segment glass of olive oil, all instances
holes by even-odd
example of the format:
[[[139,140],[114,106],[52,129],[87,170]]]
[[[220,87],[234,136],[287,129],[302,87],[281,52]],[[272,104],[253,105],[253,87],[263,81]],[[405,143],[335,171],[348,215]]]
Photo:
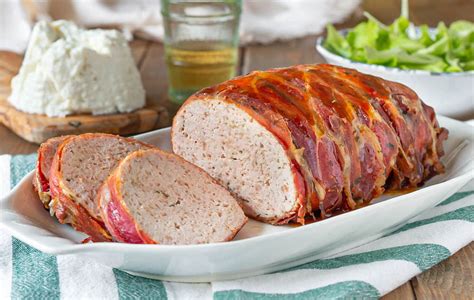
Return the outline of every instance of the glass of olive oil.
[[[168,93],[171,101],[180,104],[193,93],[201,89],[224,81],[234,77],[238,58],[238,30],[241,7],[241,0],[202,0],[198,1],[188,0],[161,0],[161,8],[164,21],[165,37],[165,57],[167,66],[169,81]]]

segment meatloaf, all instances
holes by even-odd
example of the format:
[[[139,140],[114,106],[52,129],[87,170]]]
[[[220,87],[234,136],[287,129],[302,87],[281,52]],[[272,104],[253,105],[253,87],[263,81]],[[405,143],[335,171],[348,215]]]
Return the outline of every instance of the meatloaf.
[[[136,140],[108,134],[91,133],[75,136],[67,139],[59,145],[52,163],[50,174],[51,209],[61,223],[69,223],[77,230],[89,234],[91,241],[111,241],[110,235],[104,227],[96,200],[97,191],[109,174],[127,154],[140,149],[147,149],[153,147]]]
[[[248,220],[237,202],[225,188],[220,185],[205,172],[201,169],[173,154],[167,153],[157,149],[139,150],[128,155],[109,176],[100,189],[98,196],[99,205],[102,219],[115,241],[131,243],[188,244],[195,244],[227,241],[232,239]]]
[[[415,92],[404,85],[361,73],[355,70],[323,64],[319,65],[304,65],[251,73],[202,90],[187,99],[174,118],[172,129],[172,143],[174,152],[202,168],[230,190],[240,201],[247,216],[273,224],[283,224],[293,221],[304,223],[307,218],[322,219],[360,207],[389,189],[400,189],[418,187],[431,177],[444,171],[440,159],[443,154],[443,142],[447,137],[447,131],[439,126],[433,109],[421,101]]]

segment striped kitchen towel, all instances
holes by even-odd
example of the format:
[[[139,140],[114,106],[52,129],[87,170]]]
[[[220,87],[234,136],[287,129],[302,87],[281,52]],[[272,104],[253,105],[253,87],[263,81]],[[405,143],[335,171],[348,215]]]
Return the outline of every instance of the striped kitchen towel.
[[[376,298],[389,292],[415,276],[447,258],[464,246],[473,241],[474,233],[474,185],[472,181],[465,190],[457,193],[434,208],[415,218],[395,232],[377,240],[364,245],[338,254],[277,273],[237,280],[204,284],[187,284],[157,281],[133,276],[119,270],[106,267],[94,262],[83,260],[73,255],[55,256],[44,254],[0,230],[0,299],[58,299],[135,299],[139,298],[160,299],[260,299],[289,298],[306,299],[347,298]],[[18,156],[0,156],[0,196],[4,196],[29,170],[33,169],[36,155]]]

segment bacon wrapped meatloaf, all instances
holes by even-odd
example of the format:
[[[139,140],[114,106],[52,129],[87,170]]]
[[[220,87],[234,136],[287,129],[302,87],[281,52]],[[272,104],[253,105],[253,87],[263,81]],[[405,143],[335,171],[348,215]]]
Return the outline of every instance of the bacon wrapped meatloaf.
[[[355,209],[388,190],[417,187],[434,175],[444,171],[440,159],[443,154],[443,142],[447,137],[447,130],[439,127],[433,109],[422,102],[415,92],[404,85],[361,73],[354,70],[330,65],[300,65],[293,67],[254,72],[202,90],[190,97],[181,108],[174,119],[172,131],[172,142],[174,152],[207,171],[239,199],[247,215],[256,219],[273,224],[283,224],[292,221],[303,223],[307,217],[324,218]]]

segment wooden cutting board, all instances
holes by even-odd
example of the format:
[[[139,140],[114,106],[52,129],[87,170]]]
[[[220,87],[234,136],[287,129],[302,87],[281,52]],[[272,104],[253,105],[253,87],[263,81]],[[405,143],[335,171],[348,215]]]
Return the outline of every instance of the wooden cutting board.
[[[117,134],[122,135],[130,135],[144,132],[167,126],[169,123],[169,116],[167,111],[164,107],[156,105],[148,105],[143,108],[130,113],[105,115],[96,116],[90,115],[76,115],[64,117],[48,117],[44,115],[30,114],[19,111],[9,104],[6,99],[10,94],[10,83],[12,78],[17,73],[21,63],[21,56],[10,52],[0,52],[0,122],[24,139],[34,143],[41,143],[49,138],[62,135],[75,134],[90,132],[100,132]]]

